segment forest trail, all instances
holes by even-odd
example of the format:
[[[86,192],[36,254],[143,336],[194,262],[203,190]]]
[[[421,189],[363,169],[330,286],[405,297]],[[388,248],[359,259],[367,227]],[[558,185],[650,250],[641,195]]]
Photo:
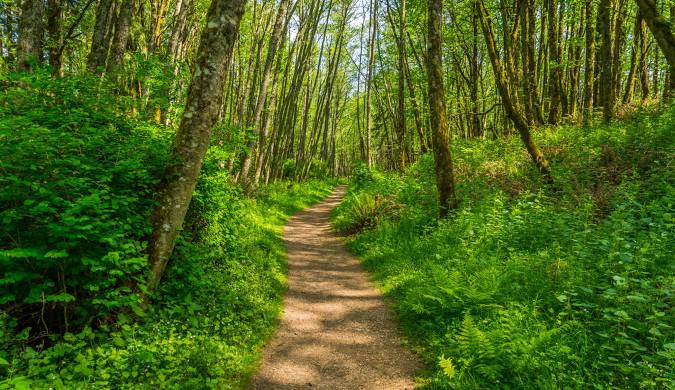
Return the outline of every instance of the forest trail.
[[[369,280],[369,276],[355,257],[348,253],[338,236],[332,232],[329,218],[331,209],[338,205],[347,190],[339,186],[329,197],[322,202],[297,214],[289,220],[284,233],[289,269],[288,276],[289,288],[284,301],[285,310],[277,333],[265,349],[260,370],[254,377],[249,388],[253,390],[274,389],[319,389],[398,390],[414,388],[414,374],[422,366],[417,356],[403,348],[397,326],[381,295]]]

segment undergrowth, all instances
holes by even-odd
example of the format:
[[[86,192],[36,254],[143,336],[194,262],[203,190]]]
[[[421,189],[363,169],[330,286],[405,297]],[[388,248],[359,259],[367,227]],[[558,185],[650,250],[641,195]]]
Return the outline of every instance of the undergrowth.
[[[159,290],[152,295],[152,305],[143,308],[139,299],[148,270],[144,244],[150,231],[149,218],[154,191],[164,163],[173,129],[159,127],[144,119],[123,116],[125,99],[106,92],[109,87],[104,80],[84,76],[55,79],[39,74],[23,76],[0,93],[0,321],[0,389],[66,388],[71,389],[148,388],[231,389],[242,388],[255,366],[262,344],[270,335],[281,306],[281,296],[285,286],[285,258],[280,231],[288,215],[326,196],[332,186],[327,179],[294,184],[283,182],[260,188],[247,197],[231,180],[223,167],[239,141],[238,132],[224,125],[216,129],[177,248]]]
[[[432,159],[427,156],[400,175],[382,173],[358,167],[347,199],[333,212],[337,229],[357,233],[349,243],[392,301],[403,328],[429,366],[421,379],[427,389],[532,388],[581,388],[614,389],[675,387],[675,260],[675,222],[672,217],[675,195],[672,163],[675,150],[675,106],[659,114],[644,113],[629,121],[583,127],[561,127],[538,131],[537,137],[551,161],[559,190],[545,189],[517,137],[480,142],[460,141],[453,145],[461,207],[448,220],[438,221]],[[397,205],[396,212],[362,210],[363,199],[376,197]],[[368,223],[376,212],[378,224]]]

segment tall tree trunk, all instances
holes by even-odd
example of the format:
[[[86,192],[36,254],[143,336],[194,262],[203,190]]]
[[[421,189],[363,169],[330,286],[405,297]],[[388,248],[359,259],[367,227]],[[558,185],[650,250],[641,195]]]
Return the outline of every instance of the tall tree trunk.
[[[639,43],[640,50],[638,64],[639,73],[642,96],[642,101],[646,100],[649,96],[650,92],[649,85],[649,78],[647,64],[649,53],[650,46],[647,42],[646,26],[644,20],[640,14],[641,17]]]
[[[446,117],[443,74],[442,39],[443,0],[428,0],[428,64],[429,101],[433,139],[433,146],[435,165],[436,181],[439,199],[439,217],[444,218],[448,215],[449,211],[458,207],[458,202],[455,194],[453,166],[450,146],[451,138],[448,128]]]
[[[113,31],[115,3],[111,0],[101,0],[97,9],[94,30],[91,47],[87,61],[87,67],[91,72],[100,74],[105,67],[112,37],[111,31]]]
[[[405,102],[405,86],[406,46],[405,42],[406,34],[406,0],[400,0],[399,11],[398,60],[398,119],[397,128],[399,168],[402,172],[405,167],[406,161],[405,143],[406,131]]]
[[[598,29],[601,37],[600,60],[601,67],[600,72],[600,92],[601,102],[603,109],[603,115],[606,120],[613,118],[615,114],[615,100],[613,82],[612,34],[611,12],[613,0],[601,0],[599,6]]]
[[[63,10],[63,0],[48,0],[48,20],[47,27],[49,38],[48,44],[49,62],[52,69],[52,75],[56,77],[62,77],[64,69],[63,66],[63,49],[62,51],[64,37],[63,26],[63,19],[64,15]]]
[[[615,103],[620,94],[620,90],[622,73],[622,64],[624,45],[623,20],[625,16],[625,0],[616,0],[615,4],[613,36],[612,63],[612,96],[614,97]]]
[[[638,72],[638,59],[643,49],[642,49],[640,45],[644,39],[641,36],[643,30],[642,26],[643,22],[640,12],[638,9],[633,31],[633,41],[631,49],[631,54],[629,72],[627,78],[625,91],[623,99],[624,104],[630,103],[632,102],[635,90],[636,73]]]
[[[595,72],[594,68],[595,60],[595,31],[593,21],[594,21],[593,0],[585,0],[585,54],[584,85],[584,103],[583,116],[584,122],[588,122],[592,118],[593,104],[594,76]]]
[[[553,124],[557,124],[560,120],[560,113],[561,97],[562,91],[560,90],[561,82],[561,68],[562,66],[559,55],[559,48],[560,44],[559,40],[557,23],[558,19],[558,5],[556,0],[548,0],[548,44],[549,66],[550,79],[549,84],[550,105],[549,110],[548,123]]]
[[[501,97],[503,105],[507,115],[513,122],[527,150],[535,165],[542,175],[545,181],[549,184],[553,182],[548,162],[543,154],[539,149],[532,138],[525,118],[517,105],[517,101],[512,97],[511,92],[510,82],[505,73],[500,60],[493,33],[491,21],[484,4],[482,0],[476,0],[480,17],[481,24],[486,41],[488,52],[494,73],[498,91]]]
[[[654,0],[636,0],[643,17],[656,40],[668,63],[671,74],[675,74],[675,36],[673,32],[671,24],[659,13]],[[675,77],[671,77],[669,89],[675,89]]]
[[[372,158],[371,142],[372,134],[372,81],[374,69],[375,55],[375,41],[377,37],[377,32],[378,28],[377,24],[378,0],[371,0],[370,5],[371,9],[370,26],[371,29],[370,34],[368,54],[368,68],[366,84],[366,123],[365,127],[366,133],[366,158],[368,167],[372,167],[373,163]]]
[[[160,46],[163,28],[169,4],[169,0],[152,0],[151,3],[152,15],[148,46],[148,53],[152,55],[159,46]]]
[[[223,91],[227,62],[238,34],[239,26],[245,7],[245,0],[213,0],[206,16],[206,24],[203,31],[185,109],[181,123],[173,143],[171,154],[158,195],[159,204],[153,213],[152,220],[153,231],[149,244],[149,260],[151,271],[148,281],[148,290],[153,291],[160,281],[171,256],[179,230],[183,223],[211,137],[211,130],[217,120],[223,99]]]
[[[115,27],[115,32],[110,51],[110,57],[107,64],[107,71],[110,73],[117,71],[121,67],[127,47],[133,16],[134,0],[124,0],[120,8]]]
[[[17,51],[17,70],[24,71],[31,71],[31,61],[35,61],[39,65],[42,61],[43,54],[44,30],[44,5],[42,0],[24,0],[21,4],[21,15],[19,21],[19,25]]]

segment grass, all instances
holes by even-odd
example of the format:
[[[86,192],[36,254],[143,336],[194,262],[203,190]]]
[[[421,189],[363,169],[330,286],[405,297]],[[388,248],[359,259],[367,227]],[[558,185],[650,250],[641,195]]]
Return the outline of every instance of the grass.
[[[437,221],[432,159],[425,157],[399,176],[358,168],[348,196],[334,213],[334,224],[341,231],[359,230],[349,241],[350,248],[361,258],[395,308],[404,331],[429,367],[420,377],[425,389],[532,388],[675,388],[675,261],[674,186],[672,164],[674,153],[675,107],[658,114],[642,113],[627,121],[583,127],[570,126],[540,130],[535,136],[549,158],[560,190],[554,193],[544,187],[516,137],[495,140],[459,141],[454,146],[460,208],[449,220]],[[374,206],[364,211],[367,196],[396,206],[381,212]],[[375,228],[368,228],[373,220],[379,221]]]

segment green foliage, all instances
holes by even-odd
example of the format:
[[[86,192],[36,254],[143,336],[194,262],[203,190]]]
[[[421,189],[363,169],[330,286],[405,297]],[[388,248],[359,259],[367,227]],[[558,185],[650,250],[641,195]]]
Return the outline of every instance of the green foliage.
[[[152,197],[152,190],[164,160],[166,135],[154,128],[129,121],[117,114],[118,101],[106,92],[101,80],[86,77],[58,79],[37,75],[11,80],[11,85],[0,93],[0,189],[0,267],[1,279],[0,304],[14,318],[20,319],[17,326],[31,329],[31,339],[70,329],[80,329],[95,318],[108,322],[107,316],[121,309],[138,305],[139,299],[132,286],[141,281],[147,265],[144,238],[149,232],[146,220]],[[101,89],[91,88],[99,83]]]
[[[340,206],[345,211],[338,211],[334,223],[335,228],[339,231],[351,234],[376,227],[385,219],[393,217],[399,207],[391,198],[381,196],[377,194],[361,193],[349,197]]]
[[[225,126],[214,129],[214,134],[174,256],[150,307],[140,308],[138,293],[142,291],[147,269],[144,243],[150,231],[149,217],[155,186],[162,172],[172,131],[120,115],[126,102],[108,91],[111,86],[99,78],[75,77],[56,79],[39,73],[15,79],[0,94],[0,255],[1,284],[0,301],[0,388],[78,388],[97,389],[120,388],[241,388],[254,368],[263,342],[271,335],[285,285],[285,260],[280,230],[289,215],[326,195],[333,185],[327,181],[276,184],[260,188],[249,198],[227,177],[226,162],[246,140],[243,129]]]
[[[338,227],[352,213],[350,204],[357,198],[371,194],[387,197],[402,205],[397,219],[388,219],[354,237],[349,244],[362,258],[393,302],[406,333],[421,348],[422,354],[433,369],[425,378],[425,388],[669,388],[675,386],[675,310],[675,265],[671,259],[675,249],[675,226],[672,213],[675,196],[672,168],[675,107],[657,115],[640,115],[632,121],[584,128],[567,127],[548,130],[536,135],[553,162],[554,174],[562,190],[552,195],[542,188],[537,174],[523,153],[518,139],[455,143],[458,191],[463,206],[451,220],[437,221],[432,160],[424,157],[401,177],[357,170],[351,193],[334,215]]]

